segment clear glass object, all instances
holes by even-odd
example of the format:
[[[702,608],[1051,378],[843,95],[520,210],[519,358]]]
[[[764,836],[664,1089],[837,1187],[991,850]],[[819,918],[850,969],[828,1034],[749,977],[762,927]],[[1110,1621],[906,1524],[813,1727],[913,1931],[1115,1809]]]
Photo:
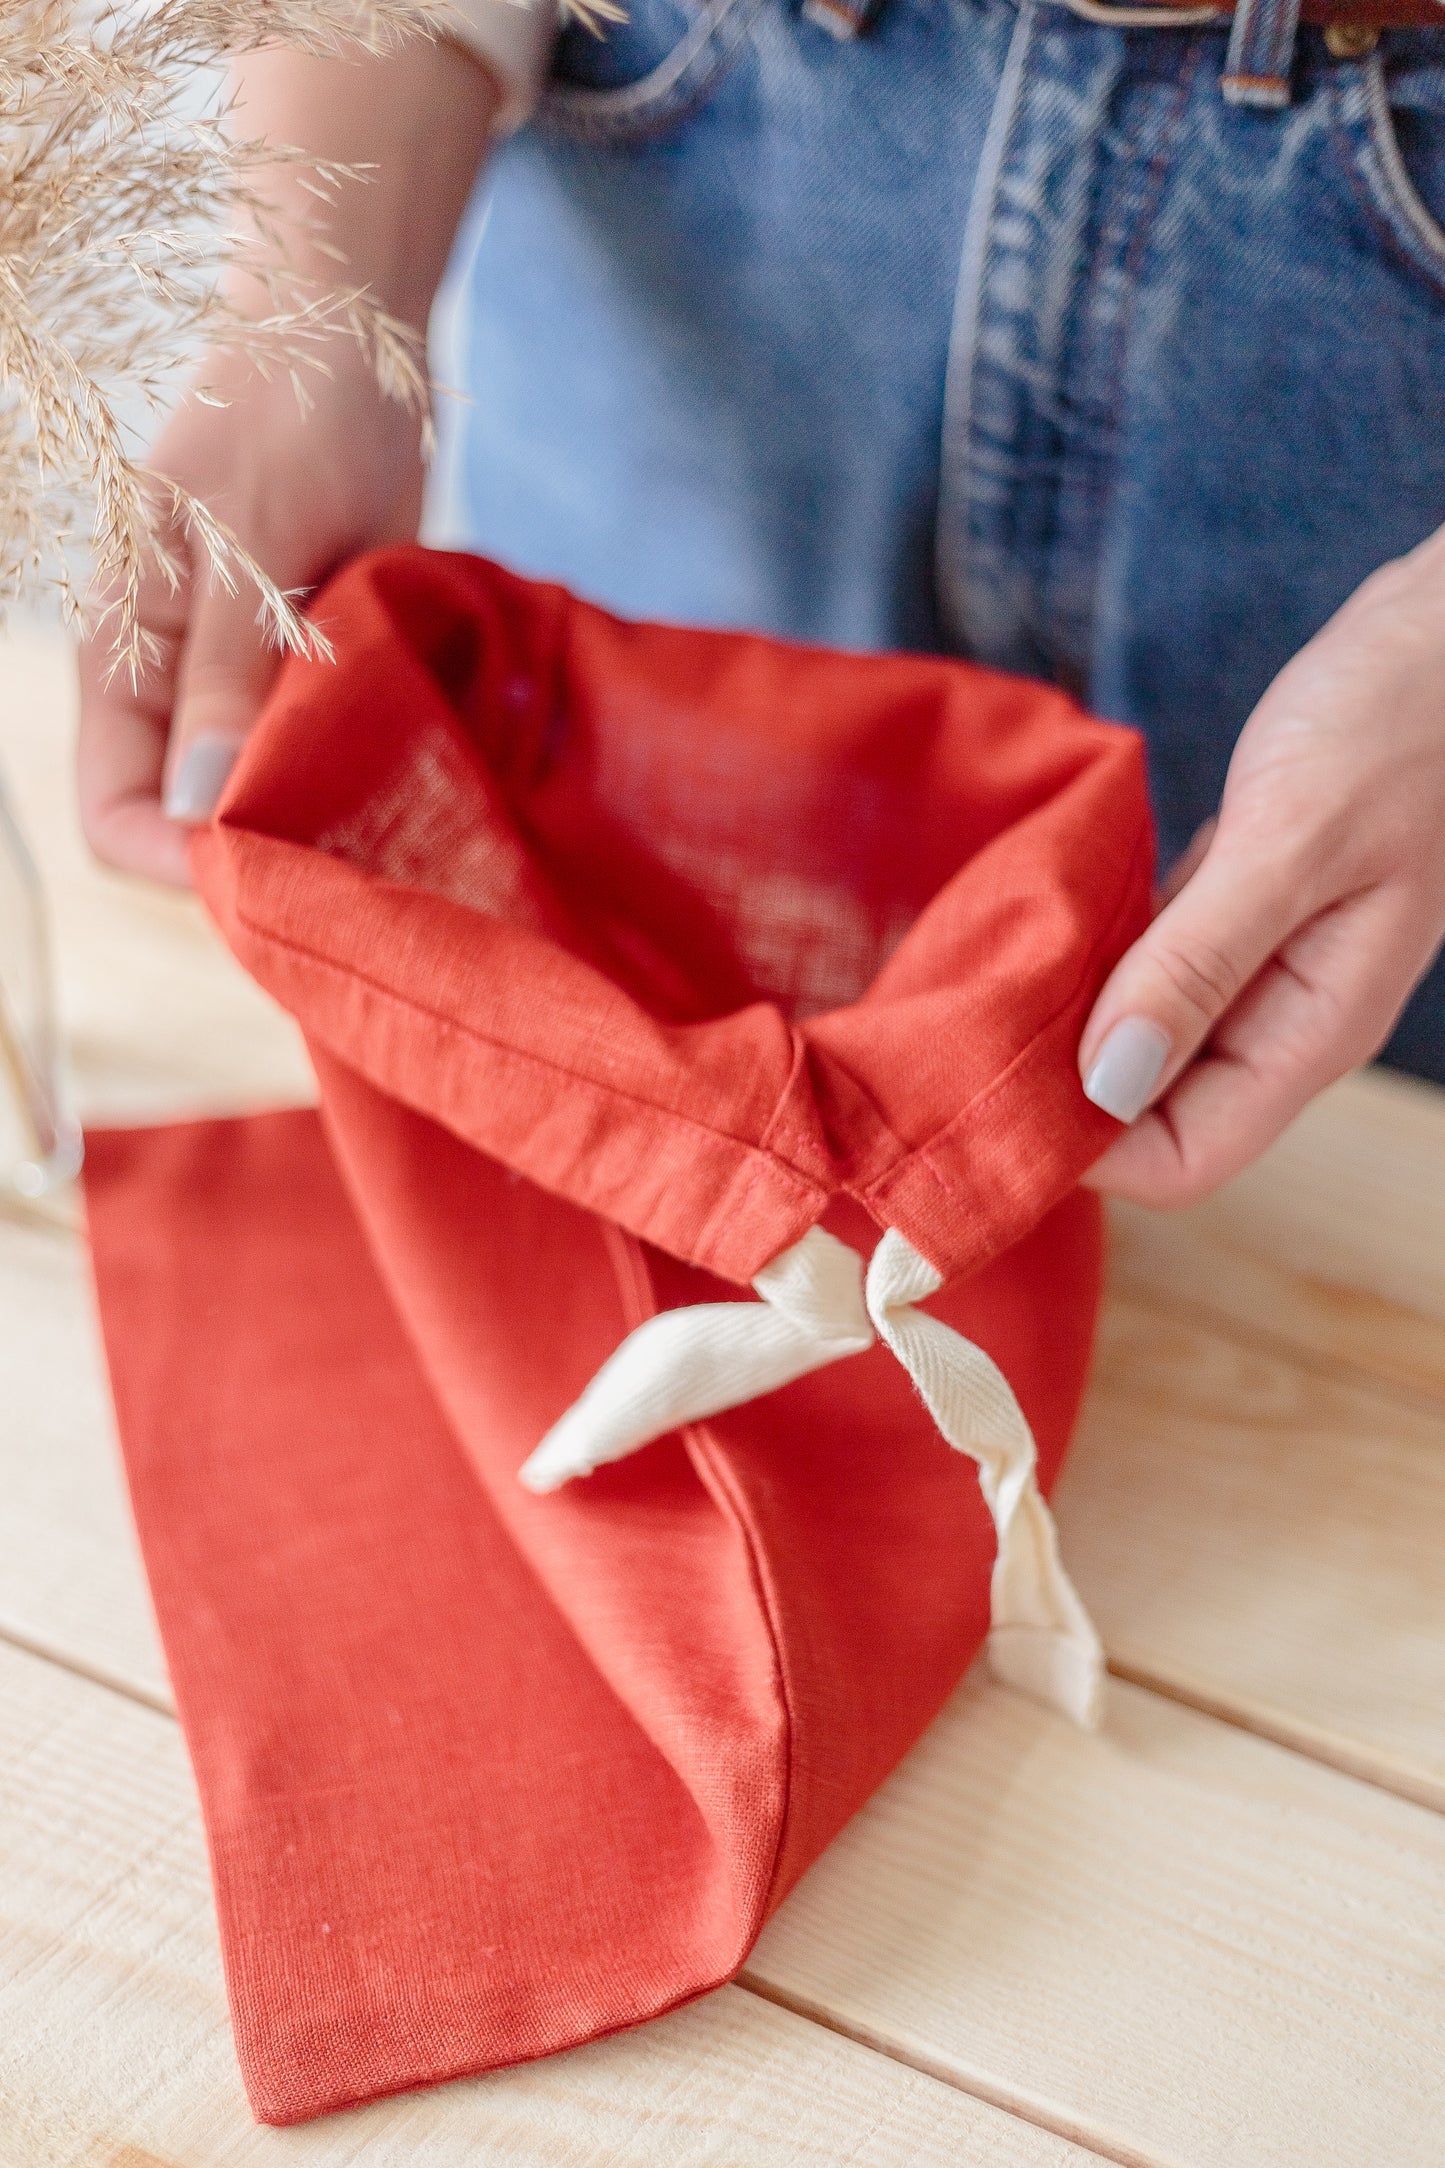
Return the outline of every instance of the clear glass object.
[[[74,1177],[83,1156],[80,1129],[67,1110],[62,1079],[45,905],[39,876],[0,780],[0,1194],[36,1200]]]

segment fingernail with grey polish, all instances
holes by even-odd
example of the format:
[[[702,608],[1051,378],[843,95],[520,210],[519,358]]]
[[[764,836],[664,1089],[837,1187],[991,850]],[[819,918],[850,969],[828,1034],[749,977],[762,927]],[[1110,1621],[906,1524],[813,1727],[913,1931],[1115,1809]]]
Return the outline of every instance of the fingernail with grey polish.
[[[1144,1111],[1172,1048],[1170,1038],[1157,1024],[1140,1017],[1125,1017],[1109,1031],[1084,1080],[1083,1088],[1087,1099],[1122,1123],[1130,1124]]]
[[[230,738],[210,736],[198,738],[184,753],[166,789],[163,805],[165,816],[182,823],[199,824],[210,818],[241,748],[239,742]]]

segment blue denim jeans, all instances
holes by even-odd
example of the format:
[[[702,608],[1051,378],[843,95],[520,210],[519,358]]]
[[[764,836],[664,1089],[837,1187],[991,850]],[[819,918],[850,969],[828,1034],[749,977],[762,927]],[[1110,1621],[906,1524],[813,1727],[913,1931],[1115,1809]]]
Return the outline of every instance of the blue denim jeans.
[[[840,44],[783,0],[631,0],[629,22],[601,39],[571,27],[539,118],[501,153],[463,241],[458,371],[469,398],[453,445],[453,532],[467,544],[631,614],[770,630],[850,646],[946,649],[1058,681],[1147,736],[1163,853],[1172,855],[1216,804],[1235,736],[1270,679],[1369,571],[1445,523],[1445,28],[1390,32],[1366,58],[1332,58],[1320,31],[1299,33],[1288,106],[1265,111],[1224,101],[1224,29],[1125,27],[1084,19],[1058,0],[888,0],[869,35]],[[1445,1081],[1445,970],[1436,965],[1391,1043],[1390,1059]]]

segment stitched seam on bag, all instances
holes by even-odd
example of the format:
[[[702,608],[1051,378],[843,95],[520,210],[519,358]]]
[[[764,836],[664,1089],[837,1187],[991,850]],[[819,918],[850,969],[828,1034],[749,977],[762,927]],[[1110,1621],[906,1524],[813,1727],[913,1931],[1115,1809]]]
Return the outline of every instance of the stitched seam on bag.
[[[248,2101],[263,2129],[294,2128],[298,2121],[377,2104],[375,2090],[355,2095],[336,2096],[313,2088],[299,2096],[284,2089],[275,2096],[258,2094],[256,2073],[242,2064],[242,2075]],[[705,1998],[736,1977],[739,1965],[700,1986],[688,1988],[649,2008],[578,2037],[559,2040],[555,2046],[528,2054],[528,2062],[629,2033]],[[388,2096],[462,2081],[477,2075],[475,2060],[457,2060],[453,2054],[431,2062],[419,2062],[397,2079]]]
[[[711,1256],[713,1232],[722,1214],[744,1203],[769,1171],[791,1186],[798,1201],[826,1206],[831,1192],[767,1144],[777,1128],[802,1057],[803,1035],[794,1033],[794,1061],[765,1127],[762,1142],[752,1142],[567,1067],[543,1055],[509,1045],[465,1023],[432,1010],[350,965],[343,965],[296,940],[263,927],[237,901],[234,920],[259,943],[301,957],[324,972],[353,979],[387,1002],[483,1048],[647,1112],[673,1128],[731,1144],[742,1162],[702,1229],[697,1256]],[[894,1186],[910,1159],[930,1175],[949,1202],[967,1202],[966,1197],[930,1155],[953,1130],[978,1114],[997,1093],[1010,1086],[1075,1000],[1126,912],[1134,892],[1136,874],[1148,854],[1147,838],[1141,838],[1130,858],[1116,908],[1069,989],[1004,1070],[985,1084],[928,1137],[911,1147],[897,1135],[861,1079],[829,1049],[819,1049],[826,1061],[848,1080],[873,1113],[883,1140],[895,1153],[881,1172],[862,1186],[841,1185],[865,1203]]]
[[[787,1157],[787,1146],[790,1136],[801,1157],[801,1151],[819,1140],[793,1121],[795,1087],[807,1063],[808,1047],[803,1034],[791,1027],[792,1060],[789,1072],[758,1141],[758,1149],[767,1152],[773,1151],[775,1134],[778,1139],[787,1164],[795,1165],[796,1161]]]
[[[1076,1000],[1095,967],[1099,955],[1111,942],[1132,901],[1137,871],[1148,866],[1148,840],[1141,840],[1130,858],[1117,905],[1070,987],[1003,1070],[991,1078],[926,1138],[911,1147],[898,1138],[880,1110],[876,1117],[886,1140],[897,1146],[897,1157],[859,1192],[852,1191],[865,1202],[895,1182],[911,1159],[931,1175],[951,1202],[966,1201],[963,1194],[930,1156],[956,1128],[977,1115],[993,1096],[1013,1083],[1021,1066],[1032,1060]],[[826,1056],[872,1106],[873,1100],[866,1087],[845,1064],[828,1052]]]
[[[783,1164],[754,1151],[733,1175],[707,1218],[699,1235],[694,1253],[697,1261],[730,1279],[719,1254],[721,1246],[715,1238],[719,1223],[731,1220],[747,1207],[768,1169]],[[815,1219],[827,1205],[830,1193],[821,1189],[802,1191],[798,1200],[810,1207],[816,1206]]]
[[[768,1581],[761,1564],[761,1549],[725,1452],[706,1421],[681,1426],[680,1434],[690,1458],[701,1465],[698,1476],[716,1505],[722,1492],[734,1525],[742,1536],[749,1577],[768,1638],[782,1719],[780,1802],[776,1837],[756,1918],[749,1921],[746,1942],[737,1962],[744,1963],[769,1912],[790,1820],[793,1788],[793,1745],[797,1727],[782,1652],[782,1635]],[[640,1239],[604,1220],[604,1237],[622,1305],[630,1329],[662,1311]]]
[[[929,1157],[956,1125],[976,1115],[990,1100],[1013,1083],[1019,1070],[1042,1053],[1045,1042],[1057,1028],[1096,969],[1099,955],[1110,947],[1133,901],[1139,871],[1147,872],[1151,853],[1147,839],[1141,839],[1128,863],[1119,899],[1106,927],[1101,932],[1070,989],[1004,1070],[984,1086],[957,1115],[918,1147],[920,1157],[948,1194],[955,1194],[946,1175]]]
[[[762,1887],[761,1901],[738,1964],[744,1963],[771,1912],[771,1901],[785,1847],[793,1806],[796,1718],[782,1652],[782,1635],[768,1578],[762,1567],[762,1550],[734,1479],[731,1464],[706,1421],[683,1426],[682,1434],[688,1449],[707,1465],[719,1490],[724,1492],[736,1526],[743,1537],[749,1575],[767,1632],[782,1719],[782,1758],[779,1813],[773,1853]]]
[[[1058,1028],[1096,968],[1099,955],[1110,946],[1134,899],[1136,874],[1142,870],[1147,874],[1150,854],[1147,840],[1141,840],[1129,861],[1119,900],[1109,921],[1090,950],[1086,962],[1067,993],[1004,1070],[982,1087],[958,1114],[917,1148],[917,1157],[952,1199],[960,1195],[943,1169],[937,1166],[930,1156],[958,1124],[975,1117],[998,1094],[1013,1085],[1020,1070],[1043,1054],[1046,1041]]]
[[[651,1277],[642,1253],[642,1239],[602,1215],[597,1215],[603,1232],[603,1239],[612,1267],[628,1332],[632,1331],[658,1312],[658,1305],[653,1297]]]
[[[262,946],[270,946],[302,958],[324,972],[362,984],[386,1002],[478,1046],[642,1110],[672,1126],[730,1144],[754,1170],[754,1180],[769,1168],[795,1187],[800,1199],[816,1199],[826,1204],[829,1192],[798,1168],[767,1148],[683,1113],[568,1068],[546,1056],[512,1046],[457,1019],[435,1011],[375,979],[353,965],[342,964],[288,937],[262,927],[237,905],[234,920]]]

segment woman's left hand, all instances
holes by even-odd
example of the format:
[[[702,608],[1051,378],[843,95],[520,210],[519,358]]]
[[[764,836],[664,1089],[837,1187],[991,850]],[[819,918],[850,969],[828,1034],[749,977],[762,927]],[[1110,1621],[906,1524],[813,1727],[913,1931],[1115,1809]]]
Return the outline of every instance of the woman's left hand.
[[[1232,759],[1217,821],[1187,855],[1153,924],[1120,962],[1101,992],[1080,1043],[1080,1067],[1090,1099],[1129,1124],[1090,1174],[1094,1187],[1159,1208],[1192,1203],[1253,1160],[1322,1087],[1376,1053],[1445,935],[1445,528],[1413,552],[1377,571],[1275,679],[1246,724]]]

